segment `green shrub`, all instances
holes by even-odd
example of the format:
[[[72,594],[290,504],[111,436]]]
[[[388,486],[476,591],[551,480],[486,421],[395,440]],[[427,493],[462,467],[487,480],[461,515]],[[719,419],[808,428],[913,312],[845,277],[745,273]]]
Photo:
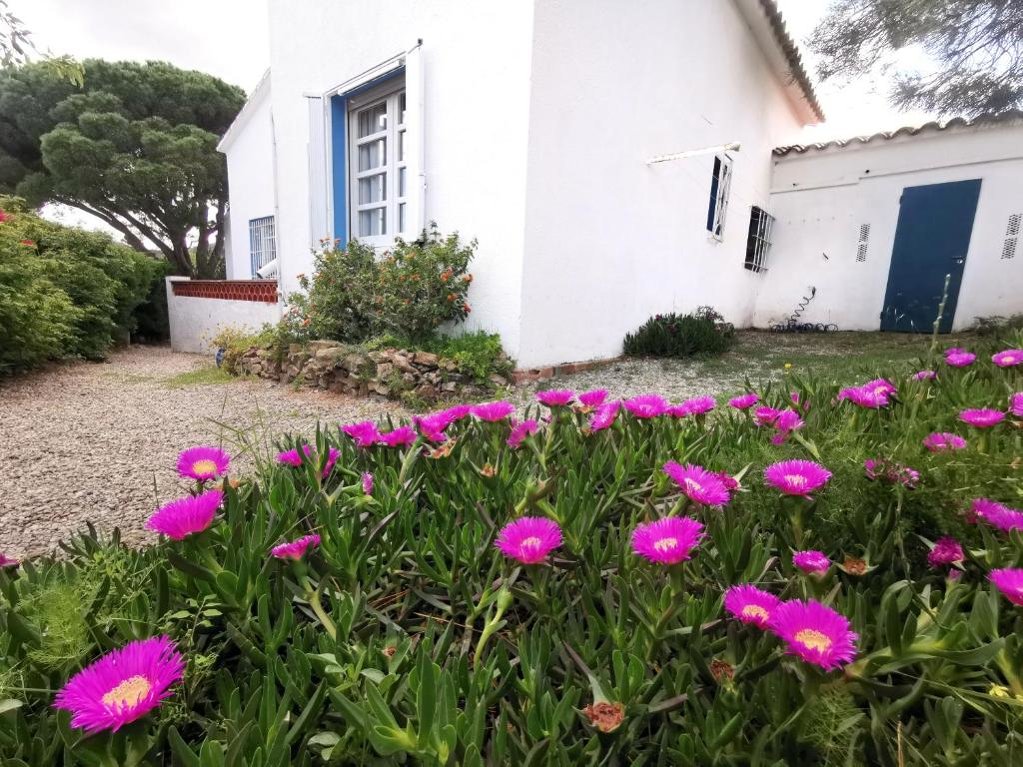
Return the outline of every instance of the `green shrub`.
[[[456,336],[440,338],[425,345],[430,350],[445,358],[451,359],[457,364],[459,372],[471,376],[478,384],[487,384],[491,375],[507,376],[514,369],[514,365],[504,352],[499,335],[477,331]]]
[[[299,283],[305,294],[294,294],[287,296],[295,317],[307,326],[315,337],[353,343],[362,341],[373,335],[376,326],[374,320],[382,299],[378,287],[378,266],[374,249],[353,240],[344,251],[329,247],[315,254],[313,276],[299,275]]]
[[[168,340],[170,336],[166,286],[165,278],[173,274],[174,270],[173,266],[165,260],[155,260],[153,273],[145,299],[136,308],[133,314],[134,320],[134,327],[132,331],[132,339],[148,343],[154,343]]]
[[[18,198],[0,198],[4,218],[0,225],[0,351],[0,373],[28,369],[47,360],[68,357],[102,359],[116,341],[126,341],[135,324],[134,310],[144,301],[158,268],[156,261],[114,241],[104,234],[65,227],[42,219],[27,210]]]
[[[711,307],[701,307],[691,314],[679,315],[674,313],[655,315],[634,332],[626,335],[623,346],[625,354],[631,356],[684,357],[700,354],[717,354],[728,350],[734,339],[734,328],[729,324]]]

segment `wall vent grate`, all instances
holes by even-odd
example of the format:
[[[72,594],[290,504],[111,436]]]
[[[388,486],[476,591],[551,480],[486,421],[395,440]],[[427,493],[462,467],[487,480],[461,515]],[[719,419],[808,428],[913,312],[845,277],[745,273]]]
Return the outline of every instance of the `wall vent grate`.
[[[1017,213],[1009,216],[1004,243],[1001,253],[1001,260],[1010,259],[1014,257],[1017,247],[1021,225],[1023,221],[1023,214]]]
[[[857,246],[856,262],[866,262],[870,231],[870,224],[861,224],[859,228],[859,236]]]

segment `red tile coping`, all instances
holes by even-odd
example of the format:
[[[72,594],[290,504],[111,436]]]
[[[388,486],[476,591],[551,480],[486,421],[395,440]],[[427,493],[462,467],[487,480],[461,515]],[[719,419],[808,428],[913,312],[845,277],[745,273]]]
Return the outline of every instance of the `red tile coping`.
[[[183,280],[171,282],[174,296],[260,302],[273,304],[278,303],[277,280]]]
[[[512,376],[515,384],[547,380],[556,376],[571,374],[607,366],[620,361],[622,357],[615,358],[568,363],[540,368],[520,369],[513,372]]]

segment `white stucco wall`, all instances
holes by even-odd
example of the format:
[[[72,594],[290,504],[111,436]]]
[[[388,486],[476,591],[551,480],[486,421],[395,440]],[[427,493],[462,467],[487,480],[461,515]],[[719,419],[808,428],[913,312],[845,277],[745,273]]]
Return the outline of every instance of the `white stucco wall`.
[[[772,69],[736,4],[722,0],[646,0],[629,4],[615,0],[591,0],[582,13],[574,0],[546,0],[536,3],[529,132],[526,226],[522,292],[523,319],[518,361],[522,367],[620,354],[622,337],[655,313],[712,305],[737,325],[748,325],[753,316],[752,298],[758,277],[742,268],[751,205],[768,205],[772,147],[793,141],[802,125],[786,97],[785,83]],[[737,142],[742,144],[734,159],[730,199],[723,241],[714,241],[705,228],[714,154],[649,166],[644,161],[653,156]]]
[[[258,331],[265,324],[275,324],[280,318],[280,305],[257,302],[194,297],[174,296],[172,282],[188,279],[179,277],[167,277],[166,289],[172,350],[177,352],[206,353],[212,351],[209,344],[210,338],[223,328],[232,327],[244,330]]]
[[[510,354],[518,354],[524,236],[525,181],[533,2],[482,3],[469,0],[350,0],[328,3],[309,0],[270,0],[272,101],[277,141],[278,247],[282,257],[282,291],[296,289],[295,274],[313,271],[310,244],[324,234],[311,232],[309,155],[310,111],[306,95],[321,94],[421,42],[424,90],[425,221],[436,221],[443,232],[458,231],[467,239],[478,238],[480,246],[472,270],[476,276],[469,298],[474,309],[469,326],[500,332]]]
[[[226,256],[226,273],[228,279],[252,279],[249,234],[249,220],[275,215],[274,174],[274,141],[269,78],[259,84],[236,121],[219,146],[227,158],[230,207],[229,212],[230,225],[229,250]]]
[[[844,330],[875,330],[879,328],[899,211],[899,199],[905,187],[981,178],[982,183],[954,321],[954,330],[970,326],[978,316],[1007,315],[1023,311],[1023,246],[1011,260],[1000,258],[1010,215],[1023,212],[1023,124],[1014,123],[927,133],[790,155],[776,159],[770,209],[777,218],[768,272],[762,275],[756,296],[754,323],[763,327],[785,320],[812,284],[818,293],[803,315],[802,322],[834,323]],[[866,261],[855,261],[860,224],[871,225]]]

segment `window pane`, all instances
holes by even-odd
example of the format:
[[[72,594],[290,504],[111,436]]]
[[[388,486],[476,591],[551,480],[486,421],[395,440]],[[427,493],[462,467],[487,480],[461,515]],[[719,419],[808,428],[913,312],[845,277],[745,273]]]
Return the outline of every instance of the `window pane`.
[[[362,138],[368,136],[386,129],[387,122],[386,103],[381,103],[360,111],[358,114],[358,138]]]
[[[406,196],[406,173],[407,169],[403,167],[398,170],[399,177],[398,192],[398,197],[402,198]]]
[[[398,207],[399,228],[399,232],[406,232],[406,203],[401,203]]]
[[[401,130],[398,135],[398,161],[404,161],[405,157],[405,138],[406,134],[404,130]]]
[[[380,167],[386,164],[386,139],[382,138],[375,141],[359,146],[358,153],[358,170],[362,171]]]
[[[359,236],[368,236],[381,235],[386,233],[386,213],[385,208],[381,207],[366,211],[359,211]]]
[[[380,202],[386,199],[386,174],[378,174],[370,177],[359,179],[359,189],[358,200],[359,204],[365,204],[375,202]]]
[[[406,96],[405,92],[401,92],[399,96],[399,124],[405,124],[406,120]]]

